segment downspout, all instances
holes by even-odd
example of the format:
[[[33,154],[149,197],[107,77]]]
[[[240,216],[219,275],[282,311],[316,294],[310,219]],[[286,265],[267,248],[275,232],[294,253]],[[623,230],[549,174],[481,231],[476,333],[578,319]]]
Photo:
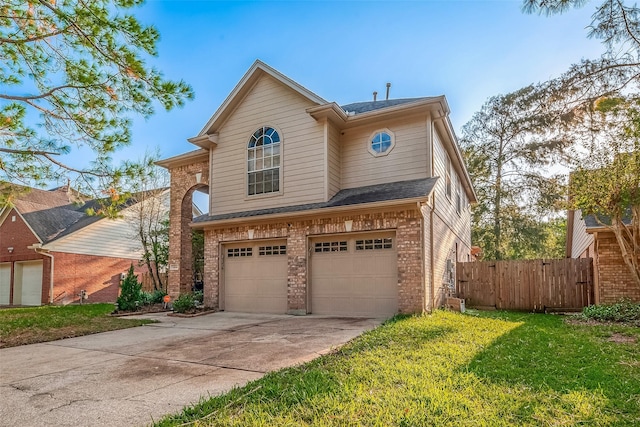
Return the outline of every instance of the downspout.
[[[435,195],[433,195],[432,203],[430,207],[430,265],[431,287],[430,294],[431,292],[431,311],[433,311],[435,304],[435,288],[434,259],[434,245],[433,230],[434,232],[433,224],[435,204]]]
[[[436,202],[435,197],[435,190],[432,194],[430,206],[430,217],[429,221],[430,231],[430,261],[431,301],[430,308],[432,312],[435,305],[435,292],[434,255],[434,244],[433,233],[434,229],[433,224],[435,205]],[[430,131],[431,155],[431,175],[433,176],[435,172],[434,131],[434,120],[430,115],[431,121]]]
[[[426,294],[427,289],[425,281],[426,279],[425,272],[426,268],[425,263],[425,231],[425,218],[422,207],[427,203],[417,202],[417,206],[421,221],[420,222],[420,233],[421,263],[421,268],[422,286]],[[424,295],[422,299],[422,312],[426,311],[426,306],[428,298],[428,295]]]
[[[49,292],[50,294],[49,301],[50,305],[54,303],[54,255],[47,250],[43,250],[40,246],[33,245],[28,247],[34,249],[36,253],[50,258],[50,288]]]

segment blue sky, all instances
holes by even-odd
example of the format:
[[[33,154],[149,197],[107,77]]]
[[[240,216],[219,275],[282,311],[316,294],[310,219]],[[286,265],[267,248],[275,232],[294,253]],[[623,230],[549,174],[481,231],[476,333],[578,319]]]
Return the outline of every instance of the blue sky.
[[[185,140],[197,134],[255,60],[260,59],[325,99],[343,104],[371,99],[374,89],[384,96],[386,82],[392,82],[391,98],[446,95],[451,108],[451,118],[457,133],[490,96],[515,90],[525,85],[554,77],[582,58],[596,58],[602,51],[599,41],[587,39],[587,27],[596,2],[562,15],[549,17],[523,14],[520,0],[468,1],[342,1],[225,2],[209,0],[148,0],[135,13],[142,23],[155,25],[161,33],[158,57],[149,59],[148,63],[162,70],[167,78],[186,80],[195,90],[195,99],[182,108],[167,113],[159,109],[151,119],[134,118],[133,145],[113,155],[115,160],[139,158],[147,148],[159,148],[163,157],[178,155],[196,148]]]

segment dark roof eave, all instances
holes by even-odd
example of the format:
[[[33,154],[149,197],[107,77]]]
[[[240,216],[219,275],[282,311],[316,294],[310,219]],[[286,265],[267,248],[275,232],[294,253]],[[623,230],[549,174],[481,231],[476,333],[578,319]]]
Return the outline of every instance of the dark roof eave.
[[[278,213],[250,216],[245,216],[226,219],[214,220],[199,222],[193,222],[188,225],[194,229],[202,229],[210,227],[231,224],[255,222],[262,222],[266,220],[279,219],[284,219],[296,217],[301,217],[316,216],[320,214],[329,214],[337,212],[343,212],[364,210],[368,210],[376,208],[384,208],[394,206],[401,207],[427,201],[431,193],[422,196],[404,199],[399,199],[376,202],[353,204],[337,206],[324,207],[312,209]]]

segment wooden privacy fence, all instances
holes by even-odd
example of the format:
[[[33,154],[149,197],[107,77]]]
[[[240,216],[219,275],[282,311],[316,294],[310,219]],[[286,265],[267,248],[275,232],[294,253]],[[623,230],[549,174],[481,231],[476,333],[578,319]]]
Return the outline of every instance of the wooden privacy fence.
[[[569,259],[554,259],[503,261],[462,262],[456,264],[457,292],[459,298],[464,298],[466,305],[472,307],[535,311],[560,310],[579,310],[594,302],[593,270],[591,258]]]
[[[145,272],[138,274],[138,280],[142,286],[142,290],[146,292],[153,292],[154,288],[152,279],[149,272],[145,270]],[[168,280],[168,273],[160,273],[161,279],[162,277],[162,282],[165,288]]]

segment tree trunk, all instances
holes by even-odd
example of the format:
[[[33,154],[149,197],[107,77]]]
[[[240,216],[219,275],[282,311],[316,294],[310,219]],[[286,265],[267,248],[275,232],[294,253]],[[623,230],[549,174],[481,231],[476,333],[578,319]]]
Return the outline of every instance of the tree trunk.
[[[640,237],[631,230],[627,230],[626,227],[620,218],[612,219],[611,229],[615,236],[621,252],[622,259],[627,266],[634,282],[637,287],[640,288],[640,254],[637,248],[639,247],[637,241]],[[632,224],[633,220],[637,220],[637,218],[632,218]]]

